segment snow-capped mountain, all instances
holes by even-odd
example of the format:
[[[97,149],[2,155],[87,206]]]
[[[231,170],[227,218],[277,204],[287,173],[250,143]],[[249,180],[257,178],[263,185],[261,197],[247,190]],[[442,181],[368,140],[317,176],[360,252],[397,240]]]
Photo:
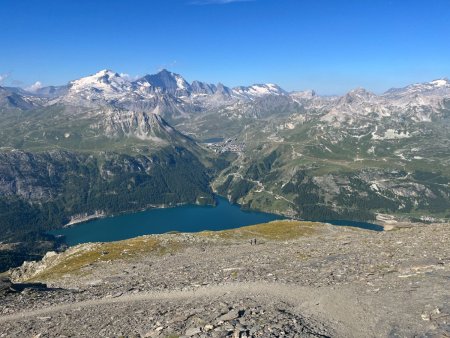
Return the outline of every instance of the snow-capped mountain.
[[[129,81],[113,71],[104,69],[92,75],[69,82],[67,92],[63,95],[56,98],[57,101],[61,100],[64,102],[75,104],[81,104],[84,102],[89,102],[93,103],[99,101],[106,101],[114,100],[132,91],[132,86]]]
[[[226,94],[240,98],[252,99],[268,95],[285,95],[288,93],[275,84],[257,84],[245,87],[245,86],[236,87],[231,89],[220,83],[216,85],[198,81],[193,81],[191,85],[180,75],[164,69],[156,74],[146,75],[135,81],[127,83],[127,80],[116,73],[106,70],[101,71],[91,76],[70,82],[73,89],[89,87],[97,89],[107,93],[116,93],[122,91],[132,91],[144,93],[164,92],[178,97],[183,96],[191,96],[197,94],[202,94],[213,95],[218,91],[223,94]]]
[[[82,93],[87,90],[101,92],[108,95],[121,92],[130,90],[131,86],[130,82],[123,78],[117,73],[110,70],[105,69],[98,72],[92,75],[76,80],[69,82],[69,90],[73,93]]]
[[[66,101],[74,103],[79,99],[93,102],[98,101],[111,102],[124,101],[131,97],[138,100],[149,99],[153,99],[159,95],[166,95],[191,101],[198,96],[215,96],[211,99],[216,100],[221,97],[225,99],[231,98],[235,100],[247,101],[262,97],[269,95],[287,95],[287,92],[278,86],[273,84],[259,84],[246,87],[238,87],[231,89],[220,83],[216,85],[198,81],[193,81],[191,85],[180,75],[164,69],[156,74],[146,75],[132,82],[116,73],[109,70],[103,70],[95,74],[72,81],[68,85],[68,90],[59,97]],[[54,88],[47,87],[40,90],[41,93],[48,92],[56,92]]]
[[[285,95],[288,93],[277,85],[273,84],[257,84],[250,86],[246,87],[242,86],[233,88],[233,93],[236,97],[240,97],[245,98],[249,100],[253,100],[253,99],[269,95]]]
[[[231,119],[246,117],[255,118],[267,117],[272,115],[309,113],[321,115],[321,120],[328,123],[353,125],[361,119],[375,120],[391,116],[397,119],[404,118],[414,121],[429,121],[439,116],[448,105],[450,94],[450,80],[440,79],[424,83],[410,85],[406,87],[390,89],[380,96],[361,88],[355,89],[342,96],[320,96],[313,91],[295,92],[289,93],[274,84],[259,84],[230,88],[220,83],[214,84],[198,81],[188,82],[180,75],[164,69],[155,74],[146,75],[134,81],[113,71],[105,69],[86,77],[71,81],[68,85],[43,87],[31,94],[20,88],[2,89],[2,107],[24,109],[55,104],[94,108],[107,107],[158,114],[172,122],[180,118],[184,119],[215,110]]]
[[[146,112],[160,114],[170,120],[175,118],[186,117],[190,114],[208,110],[212,108],[253,101],[270,96],[282,96],[289,97],[289,94],[275,84],[261,84],[243,87],[230,88],[220,83],[216,85],[198,81],[188,82],[180,75],[164,69],[157,73],[145,76],[133,81],[110,70],[103,70],[89,76],[69,82],[68,86],[54,87],[45,87],[33,94],[48,99],[47,104],[68,104],[72,106],[77,106],[93,108],[98,107],[106,107],[135,110],[141,110]]]
[[[392,89],[381,95],[377,95],[360,88],[353,90],[339,98],[333,98],[326,100],[322,97],[312,97],[304,103],[308,110],[322,111],[327,113],[320,119],[329,123],[335,123],[338,125],[343,123],[352,125],[361,122],[361,118],[375,120],[379,120],[385,117],[390,117],[397,120],[408,120],[418,122],[425,122],[441,116],[448,105],[447,102],[450,97],[450,81],[443,79],[420,84],[411,85],[404,88]]]
[[[434,80],[430,82],[420,83],[409,85],[403,88],[392,88],[385,92],[384,96],[391,98],[395,98],[416,95],[421,95],[425,96],[436,95],[442,96],[443,95],[450,96],[450,80],[446,78],[442,79]]]

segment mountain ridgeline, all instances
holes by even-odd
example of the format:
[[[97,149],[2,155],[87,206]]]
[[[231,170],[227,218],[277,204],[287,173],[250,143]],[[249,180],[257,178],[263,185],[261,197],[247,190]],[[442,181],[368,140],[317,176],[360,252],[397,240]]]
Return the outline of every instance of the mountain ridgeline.
[[[25,259],[35,258],[60,244],[48,235],[44,235],[47,230],[63,226],[71,221],[95,214],[112,214],[149,208],[189,203],[194,204],[215,204],[210,182],[216,171],[227,162],[206,152],[193,140],[174,129],[158,115],[117,110],[101,112],[101,117],[91,112],[76,117],[66,114],[66,110],[55,110],[51,109],[29,112],[32,120],[34,114],[40,115],[31,128],[26,117],[15,116],[11,118],[23,119],[15,130],[8,129],[12,133],[6,136],[0,156],[0,226],[1,240],[8,250],[1,250],[0,265],[1,269],[19,264]],[[21,112],[13,111],[11,116]],[[23,128],[19,135],[13,135]]]
[[[321,96],[313,91],[288,92],[274,84],[258,84],[231,88],[224,85],[194,81],[190,83],[181,76],[166,70],[133,81],[110,70],[103,70],[95,74],[72,81],[66,85],[45,87],[30,93],[20,88],[0,87],[0,244],[0,268],[19,264],[25,259],[37,256],[61,243],[45,234],[46,230],[62,226],[72,220],[97,213],[110,214],[158,206],[185,203],[214,204],[213,191],[245,207],[301,218],[319,220],[343,219],[372,220],[383,214],[425,221],[450,218],[450,81],[444,79],[392,89],[378,96],[360,88],[341,96]]]

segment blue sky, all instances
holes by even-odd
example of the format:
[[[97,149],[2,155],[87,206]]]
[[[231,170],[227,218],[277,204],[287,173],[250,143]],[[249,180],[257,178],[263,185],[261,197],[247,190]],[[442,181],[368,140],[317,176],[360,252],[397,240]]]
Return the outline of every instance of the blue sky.
[[[107,68],[134,76],[153,73],[164,67],[181,74],[189,81],[196,79],[216,83],[220,81],[229,86],[268,82],[277,83],[288,90],[314,89],[321,94],[341,94],[355,87],[365,87],[378,93],[392,87],[450,76],[450,0],[416,0],[249,0],[245,1],[227,0],[20,0],[0,0],[0,78],[3,85],[28,86],[39,80],[43,85],[66,83],[70,80],[91,74],[101,69]]]

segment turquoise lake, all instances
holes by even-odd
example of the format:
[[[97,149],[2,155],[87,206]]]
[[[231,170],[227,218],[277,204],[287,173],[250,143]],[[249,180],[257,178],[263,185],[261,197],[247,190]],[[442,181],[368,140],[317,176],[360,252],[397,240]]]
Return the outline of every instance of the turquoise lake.
[[[236,228],[243,226],[267,222],[284,218],[278,215],[243,210],[237,205],[231,204],[225,198],[217,197],[218,204],[214,207],[210,206],[187,205],[170,208],[155,209],[103,218],[77,224],[69,228],[55,230],[50,232],[52,235],[65,235],[66,242],[69,246],[89,242],[106,242],[126,239],[148,234],[159,234],[172,231],[187,232],[197,232],[205,230],[222,230]]]
[[[63,235],[67,244],[71,246],[82,243],[93,242],[105,242],[121,240],[149,234],[159,234],[173,231],[186,232],[197,232],[205,230],[221,230],[237,228],[243,226],[267,222],[285,218],[281,216],[260,212],[243,210],[237,205],[229,203],[225,198],[217,197],[218,204],[216,207],[206,206],[189,205],[160,209],[152,209],[140,212],[124,214],[89,221],[77,224],[71,227],[49,232],[54,235]],[[346,221],[329,221],[336,225],[345,225],[380,231],[382,227],[369,223]]]

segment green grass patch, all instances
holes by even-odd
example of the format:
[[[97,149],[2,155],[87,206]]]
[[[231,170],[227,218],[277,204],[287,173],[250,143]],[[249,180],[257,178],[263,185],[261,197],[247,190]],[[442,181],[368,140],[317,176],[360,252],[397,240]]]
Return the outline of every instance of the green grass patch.
[[[209,237],[214,237],[222,239],[236,239],[249,240],[253,238],[278,241],[284,241],[317,234],[324,228],[324,224],[316,222],[310,222],[286,220],[272,222],[242,227],[237,229],[226,230],[216,232],[212,231],[204,231],[198,234],[198,236]]]
[[[178,241],[174,240],[170,240],[162,242],[161,240],[153,237],[140,237],[116,242],[98,243],[88,246],[62,257],[56,264],[46,269],[30,280],[48,280],[53,279],[69,274],[80,274],[83,268],[101,262],[129,259],[147,254],[153,254],[160,256],[175,252],[182,249],[182,244]]]

